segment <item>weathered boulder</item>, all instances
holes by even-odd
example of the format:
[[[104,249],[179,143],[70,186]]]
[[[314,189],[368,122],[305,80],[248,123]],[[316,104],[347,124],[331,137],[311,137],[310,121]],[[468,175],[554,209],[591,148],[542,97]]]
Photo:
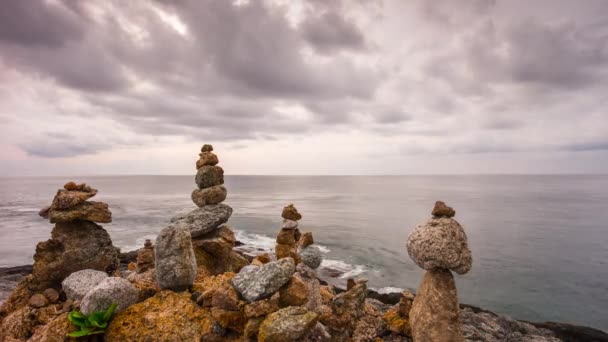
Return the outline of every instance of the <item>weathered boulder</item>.
[[[315,246],[307,246],[309,247],[302,248],[299,254],[301,261],[308,266],[314,269],[318,268],[321,264],[322,260],[322,254],[320,250]]]
[[[138,293],[138,303],[148,298],[153,296],[160,291],[160,288],[156,282],[154,274],[154,270],[153,268],[141,273],[132,273],[128,275],[126,279],[137,289]]]
[[[80,309],[83,314],[88,315],[94,312],[103,311],[107,309],[113,304],[117,304],[116,313],[136,303],[138,299],[138,291],[129,281],[123,278],[115,277],[107,277],[85,295],[80,304]]]
[[[197,170],[204,166],[208,165],[213,166],[218,164],[219,162],[218,156],[211,152],[203,152],[199,153],[200,158],[199,159],[196,163],[196,168]]]
[[[51,223],[68,222],[79,220],[91,221],[101,223],[108,223],[112,222],[112,216],[107,204],[102,202],[87,201],[79,204],[68,209],[62,210],[51,208],[48,213],[48,216]]]
[[[412,336],[415,341],[429,341],[446,342],[451,341],[455,342],[464,340],[461,329],[460,316],[460,311],[457,296],[457,292],[453,276],[449,270],[443,269],[435,269],[426,272],[420,285],[409,314]]]
[[[308,300],[308,289],[307,284],[298,273],[294,273],[289,280],[287,284],[280,288],[279,292],[280,296],[279,303],[281,307],[294,306],[300,306],[305,304]]]
[[[312,232],[306,232],[302,234],[300,239],[299,242],[301,248],[304,248],[314,243]]]
[[[185,215],[174,217],[171,221],[172,225],[187,227],[190,231],[193,238],[195,238],[210,232],[227,222],[231,215],[233,210],[230,206],[223,204],[217,204],[215,205],[207,205],[194,210]]]
[[[432,215],[436,218],[444,217],[449,218],[454,217],[455,215],[455,210],[452,208],[448,206],[443,202],[441,201],[437,201],[432,211]]]
[[[177,293],[165,290],[142,302],[131,306],[115,315],[108,327],[105,334],[105,341],[110,342],[135,341],[200,341],[202,336],[211,332],[212,320],[208,309],[201,308],[192,302],[189,292]]]
[[[287,307],[271,314],[264,320],[259,328],[258,342],[274,342],[295,341],[306,336],[315,326],[318,320],[318,314],[309,311],[301,307]]]
[[[208,188],[202,189],[196,189],[192,191],[191,197],[192,201],[199,207],[203,207],[207,205],[219,204],[225,200],[227,196],[227,192],[226,188],[222,185],[217,185]]]
[[[295,260],[296,264],[300,262],[300,258],[298,253],[297,252],[297,244],[283,244],[277,243],[275,246],[275,255],[277,259],[287,258],[291,258]]]
[[[201,152],[209,152],[213,151],[213,146],[209,144],[204,144],[201,148]]]
[[[433,218],[429,220],[424,224],[416,226],[409,236],[407,242],[407,246],[408,254],[417,265],[426,270],[431,270],[437,268],[444,268],[452,270],[457,273],[462,274],[467,273],[470,269],[472,265],[472,257],[471,252],[468,246],[466,233],[459,223],[455,219],[443,218]]]
[[[199,188],[203,189],[218,185],[224,184],[224,172],[222,168],[218,166],[205,165],[198,169],[197,173],[195,177],[195,181]]]
[[[96,189],[90,189],[90,191],[69,190],[63,189],[59,189],[51,205],[50,209],[55,210],[63,210],[71,208],[85,202],[88,199],[96,195],[97,191]]]
[[[228,226],[223,226],[219,228],[201,236],[196,237],[193,241],[193,246],[198,266],[203,266],[212,274],[218,274],[226,272],[238,272],[243,267],[249,264],[248,259],[233,250],[236,240],[233,232]]]
[[[186,227],[172,225],[163,229],[157,237],[155,245],[155,276],[158,284],[161,289],[171,289],[177,291],[181,291],[185,290],[192,285],[197,271],[196,257],[193,250],[190,232]]]
[[[118,257],[119,250],[113,246],[109,235],[105,229],[95,223],[87,221],[77,221],[71,222],[57,223],[52,231],[50,240],[38,243],[34,257],[32,289],[41,291],[50,287],[58,289],[65,278],[74,272],[85,269],[89,269],[112,272],[117,268],[119,262]]]
[[[42,294],[33,294],[35,295],[31,296],[28,303],[30,307],[36,308],[40,308],[48,305],[49,303],[48,299]]]
[[[357,320],[364,314],[364,306],[367,295],[367,285],[365,280],[358,282],[350,289],[335,296],[330,303],[331,314],[321,316],[321,322],[328,327],[332,336],[338,341],[347,340],[352,334],[355,328]]]
[[[64,279],[61,284],[67,298],[73,300],[82,300],[86,294],[105,279],[108,278],[108,274],[101,271],[90,269],[85,269],[73,273]]]
[[[298,211],[293,204],[289,204],[288,206],[284,207],[282,213],[282,217],[287,220],[297,221],[301,219],[303,217],[302,216]]]
[[[232,284],[239,293],[247,302],[251,302],[269,297],[278,290],[282,286],[288,282],[291,276],[295,271],[295,264],[292,258],[286,258],[267,263],[262,266],[253,268],[247,266],[232,279]]]

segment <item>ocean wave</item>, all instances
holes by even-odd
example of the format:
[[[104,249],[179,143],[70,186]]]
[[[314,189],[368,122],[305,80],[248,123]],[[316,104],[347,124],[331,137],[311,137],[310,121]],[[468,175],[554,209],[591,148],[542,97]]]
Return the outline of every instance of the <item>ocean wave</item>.
[[[338,278],[343,279],[355,277],[360,275],[368,271],[367,267],[363,265],[353,265],[345,262],[341,260],[329,259],[324,259],[321,264],[320,268],[327,270],[336,271],[340,273]]]
[[[384,287],[376,290],[374,289],[377,292],[381,294],[398,293],[400,293],[404,291],[404,289],[402,288],[396,287],[392,287],[388,286],[390,287]]]

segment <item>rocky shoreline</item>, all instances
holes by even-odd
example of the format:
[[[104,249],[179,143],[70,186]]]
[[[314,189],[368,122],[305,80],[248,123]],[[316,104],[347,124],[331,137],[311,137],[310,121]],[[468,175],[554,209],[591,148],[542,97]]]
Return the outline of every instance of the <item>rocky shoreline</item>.
[[[464,228],[455,218],[456,211],[442,202],[436,202],[429,219],[412,230],[406,244],[409,256],[425,273],[418,291],[382,294],[369,289],[366,279],[349,278],[345,289],[335,287],[320,278],[318,272],[323,256],[311,233],[300,230],[303,216],[293,204],[286,205],[280,213],[284,223],[278,229],[274,253],[245,254],[234,248],[239,244],[232,229],[225,224],[232,214],[232,208],[223,203],[227,196],[222,169],[211,145],[203,145],[196,165],[195,189],[190,196],[196,208],[186,214],[171,219],[170,224],[161,230],[155,241],[147,240],[141,249],[123,253],[113,245],[110,235],[99,223],[111,222],[112,214],[107,203],[89,201],[98,191],[85,184],[67,183],[57,193],[50,206],[41,210],[39,215],[54,224],[50,239],[37,244],[33,265],[0,269],[0,341],[74,341],[77,334],[80,341],[347,341],[608,341],[608,334],[592,328],[552,322],[539,323],[520,321],[469,305],[459,303],[454,275],[467,273],[474,264]]]

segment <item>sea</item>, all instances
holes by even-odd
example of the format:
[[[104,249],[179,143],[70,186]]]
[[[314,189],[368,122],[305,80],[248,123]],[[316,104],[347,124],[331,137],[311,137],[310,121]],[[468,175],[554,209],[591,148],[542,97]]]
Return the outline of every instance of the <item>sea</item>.
[[[250,254],[272,251],[282,220],[280,215],[283,207],[292,202],[303,215],[300,231],[310,231],[325,256],[319,274],[332,283],[344,287],[348,277],[368,278],[368,286],[383,293],[417,288],[424,272],[409,259],[405,245],[408,235],[415,226],[426,221],[436,200],[443,200],[456,210],[456,218],[465,229],[474,260],[472,270],[466,275],[455,275],[460,301],[522,320],[567,322],[608,330],[608,175],[471,175],[467,176],[226,176],[227,201],[235,211],[228,223],[244,246],[238,247]],[[109,232],[115,245],[126,251],[141,247],[146,239],[154,240],[158,232],[167,225],[171,217],[195,209],[189,195],[195,186],[193,176],[89,176],[85,177],[0,178],[0,267],[31,264],[36,244],[49,238],[52,225],[37,215],[39,209],[50,203],[57,189],[70,180],[87,183],[100,191],[94,199],[107,202],[113,214],[113,223],[103,225]]]

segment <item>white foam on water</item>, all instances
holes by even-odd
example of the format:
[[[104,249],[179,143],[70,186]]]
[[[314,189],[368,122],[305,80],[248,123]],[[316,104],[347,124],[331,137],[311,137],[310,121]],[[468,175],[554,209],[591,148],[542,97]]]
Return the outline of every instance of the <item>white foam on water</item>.
[[[240,230],[235,230],[235,235],[236,239],[245,245],[237,247],[237,249],[245,253],[256,255],[262,252],[270,253],[274,253],[276,243],[276,239],[263,235],[254,233],[250,233]],[[329,248],[325,246],[317,244],[313,244],[323,253],[326,254],[330,252]]]
[[[338,271],[343,274],[339,278],[343,279],[355,277],[366,272],[367,272],[367,268],[363,265],[352,265],[340,260],[328,259],[324,259],[319,267]]]
[[[396,287],[392,287],[388,286],[390,287],[384,287],[377,290],[376,291],[381,294],[398,293],[400,293],[404,291],[404,289],[402,288]]]
[[[146,239],[150,239],[154,245],[157,237],[157,235],[153,234],[149,234],[141,237],[137,238],[134,244],[130,244],[125,246],[119,246],[121,250],[121,252],[128,252],[132,251],[137,250],[143,247]]]

